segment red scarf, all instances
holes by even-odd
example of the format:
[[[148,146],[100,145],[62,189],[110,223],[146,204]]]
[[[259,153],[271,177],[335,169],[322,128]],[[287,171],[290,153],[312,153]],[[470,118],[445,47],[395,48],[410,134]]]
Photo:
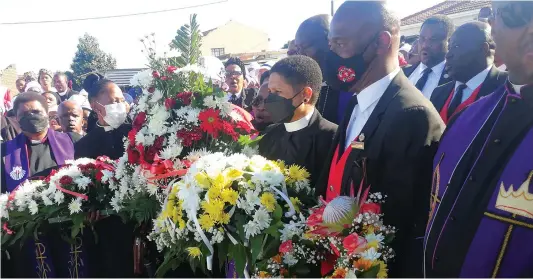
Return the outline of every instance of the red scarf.
[[[479,93],[481,86],[480,84],[473,92],[469,98],[460,104],[452,114],[450,118],[454,116],[457,113],[461,111],[468,106],[477,100],[477,97]],[[449,95],[449,96],[446,102],[440,112],[440,115],[445,124],[447,124],[449,120],[448,116],[448,112],[449,106],[453,98],[455,90],[455,86],[454,88]]]

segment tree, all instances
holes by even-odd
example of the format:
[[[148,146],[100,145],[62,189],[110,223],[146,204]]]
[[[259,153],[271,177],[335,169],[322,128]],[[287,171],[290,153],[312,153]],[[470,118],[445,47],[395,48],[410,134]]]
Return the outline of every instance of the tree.
[[[108,71],[116,68],[116,59],[111,56],[111,54],[106,53],[101,50],[97,39],[86,32],[79,40],[77,48],[71,67],[74,77],[75,77],[73,83],[82,84],[85,75],[92,72],[97,72],[103,74]]]
[[[288,49],[291,42],[291,40],[288,41],[288,42],[283,45],[282,49]]]
[[[201,56],[201,50],[200,52],[201,42],[201,35],[199,25],[196,20],[196,14],[192,14],[190,17],[190,23],[184,25],[178,29],[177,34],[170,44],[170,49],[175,49],[179,51],[181,55],[173,59],[176,65],[180,67],[186,66],[188,64],[196,64]]]

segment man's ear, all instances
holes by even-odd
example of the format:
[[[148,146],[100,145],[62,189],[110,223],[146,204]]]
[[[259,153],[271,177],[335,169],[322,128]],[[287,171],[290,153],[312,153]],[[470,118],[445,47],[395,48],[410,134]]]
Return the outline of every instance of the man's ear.
[[[302,93],[304,97],[305,102],[307,103],[312,99],[313,93],[313,89],[310,87],[306,87],[303,89],[303,93]]]

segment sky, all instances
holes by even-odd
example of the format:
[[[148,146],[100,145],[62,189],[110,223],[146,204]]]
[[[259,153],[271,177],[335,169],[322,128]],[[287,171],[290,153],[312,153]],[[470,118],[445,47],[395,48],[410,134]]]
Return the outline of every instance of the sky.
[[[16,64],[19,74],[31,70],[36,72],[42,67],[53,71],[62,70],[69,70],[79,38],[86,32],[98,39],[101,49],[113,55],[117,60],[117,68],[130,68],[145,67],[147,60],[141,51],[142,47],[139,39],[148,34],[155,32],[158,52],[162,53],[168,50],[168,44],[176,34],[176,30],[183,24],[188,22],[190,14],[196,13],[201,30],[211,29],[233,20],[267,32],[270,38],[270,49],[280,49],[284,43],[293,38],[299,24],[308,17],[318,14],[330,13],[331,0],[150,0],[92,0],[88,1],[74,0],[24,0],[22,5],[20,0],[0,0],[0,70],[11,64]],[[118,15],[178,8],[211,3],[225,1],[221,3],[163,13],[107,19],[54,23],[25,24],[21,25],[7,25],[2,23],[70,19]],[[390,6],[401,18],[434,5],[443,0],[388,0]],[[344,0],[335,0],[335,7],[339,6]],[[236,34],[236,36],[245,36],[245,34]]]

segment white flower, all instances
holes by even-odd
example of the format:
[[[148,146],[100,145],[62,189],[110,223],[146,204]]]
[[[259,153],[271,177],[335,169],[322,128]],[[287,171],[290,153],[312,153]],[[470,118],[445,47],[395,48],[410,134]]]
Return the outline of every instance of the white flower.
[[[159,186],[153,183],[147,183],[146,186],[148,192],[150,196],[152,196],[156,195],[157,192],[159,188]]]
[[[77,184],[79,189],[84,190],[86,189],[88,185],[92,182],[90,178],[83,176],[82,177],[76,178],[74,181],[75,184]]]
[[[59,204],[63,203],[64,199],[64,195],[63,192],[59,191],[56,191],[54,195],[54,202],[59,205]]]
[[[103,175],[101,179],[102,184],[103,183],[107,183],[110,179],[112,179],[114,174],[112,174],[114,173],[108,170],[103,170],[101,171]]]
[[[70,214],[72,214],[76,213],[81,212],[82,200],[81,198],[75,198],[77,199],[73,199],[69,204],[68,207],[70,211]]]
[[[112,207],[114,211],[119,212],[122,207],[121,204],[122,204],[122,200],[117,196],[113,196],[111,199],[110,204]]]
[[[258,172],[254,173],[251,179],[253,183],[258,185],[265,186],[277,186],[284,185],[285,180],[285,176],[278,170],[263,170]]]
[[[242,170],[246,168],[250,162],[250,159],[246,155],[238,153],[230,155],[227,159],[227,163],[228,165],[240,170]]]
[[[182,146],[178,144],[173,144],[168,146],[161,151],[159,155],[162,159],[166,159],[170,160],[176,158],[177,158],[180,156],[183,149],[183,146]]]
[[[226,101],[228,100],[220,101],[217,99],[217,100],[219,103],[218,107],[219,107],[221,111],[221,115],[225,117],[230,116],[232,113],[234,111],[232,106],[230,105],[232,104]]]
[[[378,253],[374,247],[371,247],[371,248],[365,251],[361,254],[361,258],[362,257],[368,260],[373,261],[378,260],[381,255],[381,253]]]
[[[249,239],[260,233],[260,229],[261,230],[259,226],[256,222],[252,221],[249,221],[248,223],[244,225],[244,230],[246,239]]]
[[[283,228],[279,231],[281,234],[280,240],[283,242],[292,239],[294,236],[299,235],[303,235],[303,230],[304,224],[298,223],[293,222],[295,221],[290,221],[290,223],[286,224],[284,224]]]
[[[247,156],[250,157],[254,156],[259,154],[258,148],[256,147],[245,146],[242,150],[242,153]]]
[[[287,253],[283,255],[283,262],[289,266],[292,266],[298,263],[298,260],[294,257],[293,253]]]
[[[198,116],[199,118],[200,109],[196,108],[192,108],[194,109],[190,109],[187,114],[186,121],[192,124],[193,125],[198,125],[199,121]]]
[[[199,207],[200,200],[199,193],[202,192],[202,189],[195,185],[192,180],[187,182],[188,179],[184,179],[173,186],[175,187],[179,187],[177,194],[178,198],[183,201],[182,205],[184,210],[188,212],[195,212]]]
[[[158,102],[162,97],[163,99],[163,94],[160,90],[156,89],[151,95],[150,101],[148,102],[153,103],[154,103]]]
[[[258,225],[261,230],[263,230],[269,227],[272,219],[271,218],[269,214],[264,208],[259,208],[255,213],[253,217],[254,220]]]
[[[0,218],[8,218],[8,214],[7,205],[9,197],[9,195],[7,194],[0,194]]]
[[[258,191],[247,190],[244,199],[241,196],[237,201],[237,207],[243,209],[248,214],[252,214],[252,211],[255,210],[255,207],[260,205],[260,200]]]
[[[38,213],[38,204],[33,200],[31,200],[28,205],[28,208],[31,214],[34,215]]]
[[[53,205],[55,203],[48,197],[49,193],[43,193],[41,194],[41,198],[43,201],[44,205],[49,206]]]
[[[186,157],[186,159],[190,161],[192,163],[194,163],[200,159],[202,157],[211,154],[211,153],[204,148],[203,149],[195,150],[191,151]]]
[[[380,232],[378,235],[374,234],[369,234],[365,236],[365,238],[367,242],[371,242],[376,241],[381,244],[385,238]]]
[[[142,71],[135,74],[130,80],[130,85],[133,86],[147,87],[151,85],[153,80],[152,72],[151,68],[146,70]]]
[[[215,100],[214,96],[208,96],[204,98],[203,102],[205,106],[209,108],[213,108],[213,109],[217,107],[218,105],[216,100]]]

